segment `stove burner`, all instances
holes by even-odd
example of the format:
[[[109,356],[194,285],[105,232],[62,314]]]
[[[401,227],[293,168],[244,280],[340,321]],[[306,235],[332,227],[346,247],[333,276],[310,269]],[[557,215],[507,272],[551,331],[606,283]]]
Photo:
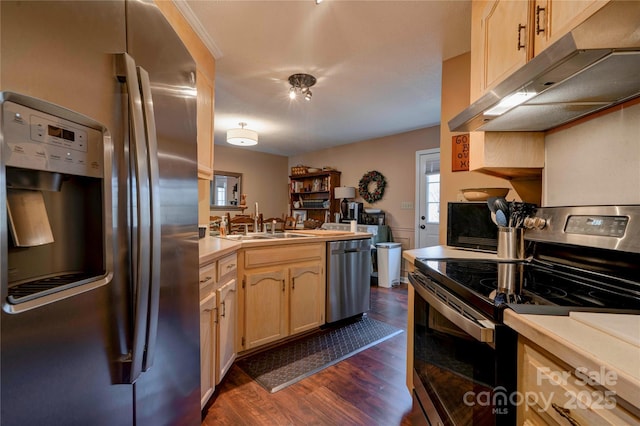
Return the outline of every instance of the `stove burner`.
[[[480,279],[478,283],[490,291],[496,291],[497,285],[497,279],[493,278],[487,278],[483,279]]]
[[[554,300],[562,300],[568,296],[568,292],[557,287],[534,282],[529,289],[525,282],[525,290],[544,298]]]

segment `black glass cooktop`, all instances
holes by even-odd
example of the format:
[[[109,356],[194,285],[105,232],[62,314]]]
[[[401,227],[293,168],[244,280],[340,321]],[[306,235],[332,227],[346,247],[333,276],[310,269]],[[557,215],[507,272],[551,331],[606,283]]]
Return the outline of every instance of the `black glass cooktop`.
[[[631,311],[640,312],[640,283],[585,271],[577,271],[563,266],[526,262],[471,261],[462,260],[432,261],[418,259],[415,263],[417,269],[459,296],[460,298],[491,317],[501,320],[503,308],[509,307],[521,313],[562,314],[579,310],[610,312],[617,311]]]

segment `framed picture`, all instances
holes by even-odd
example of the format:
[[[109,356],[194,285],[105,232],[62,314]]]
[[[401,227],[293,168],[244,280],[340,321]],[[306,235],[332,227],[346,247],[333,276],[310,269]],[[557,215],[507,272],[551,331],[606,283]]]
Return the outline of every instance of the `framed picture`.
[[[307,218],[307,211],[305,210],[293,210],[292,212],[292,216],[297,219],[297,224],[302,224]]]

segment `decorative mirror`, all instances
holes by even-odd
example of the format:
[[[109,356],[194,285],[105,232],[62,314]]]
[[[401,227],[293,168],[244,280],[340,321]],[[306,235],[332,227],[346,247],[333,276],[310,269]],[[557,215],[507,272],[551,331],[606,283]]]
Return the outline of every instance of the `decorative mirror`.
[[[239,210],[240,197],[242,192],[242,174],[238,173],[221,171],[214,171],[214,178],[211,184],[210,190],[211,210]]]

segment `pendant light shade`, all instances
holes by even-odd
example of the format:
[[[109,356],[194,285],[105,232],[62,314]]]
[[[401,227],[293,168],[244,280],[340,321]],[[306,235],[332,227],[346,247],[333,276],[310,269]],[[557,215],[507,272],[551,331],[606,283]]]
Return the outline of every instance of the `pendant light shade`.
[[[231,129],[227,131],[227,142],[230,144],[240,146],[252,146],[258,144],[258,133],[255,131],[249,129],[245,129],[246,123],[242,122],[238,124],[242,127],[240,128]]]

